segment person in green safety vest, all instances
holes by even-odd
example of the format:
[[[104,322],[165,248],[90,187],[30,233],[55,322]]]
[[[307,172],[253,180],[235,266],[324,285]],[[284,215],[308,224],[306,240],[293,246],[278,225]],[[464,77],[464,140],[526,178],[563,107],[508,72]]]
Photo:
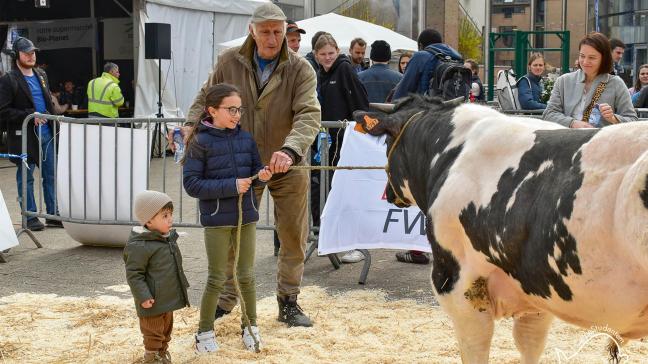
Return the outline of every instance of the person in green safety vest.
[[[119,84],[119,79],[120,75],[119,68],[116,64],[109,62],[104,65],[104,71],[101,76],[90,81],[87,88],[88,106],[89,117],[119,118],[118,108],[125,102]]]

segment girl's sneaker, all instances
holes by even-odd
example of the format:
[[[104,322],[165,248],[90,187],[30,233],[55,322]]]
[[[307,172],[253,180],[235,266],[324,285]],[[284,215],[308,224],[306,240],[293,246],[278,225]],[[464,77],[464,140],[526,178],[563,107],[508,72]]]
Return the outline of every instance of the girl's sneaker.
[[[250,335],[249,330],[245,326],[242,333],[242,337],[243,343],[247,350],[252,352],[256,352],[255,347],[254,337]],[[256,326],[251,326],[251,330],[254,336],[257,340],[259,344],[259,349],[260,351],[263,347],[258,327]]]
[[[205,332],[195,334],[195,351],[200,354],[205,353],[214,352],[218,350],[218,345],[215,340],[215,336],[213,330]]]

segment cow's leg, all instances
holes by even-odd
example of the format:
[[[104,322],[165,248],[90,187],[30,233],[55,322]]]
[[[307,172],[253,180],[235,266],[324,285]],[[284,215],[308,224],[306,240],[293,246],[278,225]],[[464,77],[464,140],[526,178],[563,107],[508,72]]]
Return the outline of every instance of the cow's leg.
[[[513,335],[516,346],[521,355],[521,364],[538,363],[541,356],[544,350],[548,331],[553,319],[553,315],[546,313],[539,313],[537,314],[529,314],[519,317],[514,320],[513,331]]]
[[[488,363],[489,353],[494,324],[493,319],[488,310],[484,308],[482,304],[475,304],[475,301],[470,301],[467,297],[468,292],[474,292],[479,291],[487,296],[487,291],[485,281],[480,280],[478,276],[461,266],[453,254],[439,245],[432,235],[428,233],[432,248],[433,266],[431,279],[433,288],[440,306],[451,318],[463,361],[465,363]],[[480,282],[479,289],[471,291],[475,286],[475,282]]]
[[[437,300],[446,313],[450,316],[458,343],[463,363],[488,363],[489,354],[494,324],[491,314],[487,312],[481,312],[472,306],[464,296],[464,292],[456,287],[450,294],[437,295]]]

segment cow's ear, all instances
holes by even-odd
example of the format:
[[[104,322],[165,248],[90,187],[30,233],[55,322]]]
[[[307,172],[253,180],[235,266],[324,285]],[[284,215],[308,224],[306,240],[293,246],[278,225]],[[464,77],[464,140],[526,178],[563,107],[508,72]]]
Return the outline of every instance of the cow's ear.
[[[356,122],[355,130],[364,133],[369,133],[370,135],[379,136],[387,133],[393,136],[398,135],[398,128],[391,115],[380,112],[374,112],[356,111],[353,115]]]

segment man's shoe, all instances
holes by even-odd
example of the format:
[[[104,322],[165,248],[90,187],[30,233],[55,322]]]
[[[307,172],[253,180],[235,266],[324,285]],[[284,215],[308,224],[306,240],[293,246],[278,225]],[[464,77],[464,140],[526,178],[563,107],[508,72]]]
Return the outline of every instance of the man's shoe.
[[[215,316],[215,320],[220,318],[231,313],[231,311],[228,311],[223,309],[219,306],[218,305],[216,311]]]
[[[396,252],[396,259],[400,262],[419,264],[429,264],[430,261],[428,256],[424,253],[417,254],[411,251],[407,251],[403,252]]]
[[[45,229],[45,225],[37,218],[32,218],[34,219],[29,219],[27,222],[27,228],[32,231],[41,231]]]
[[[361,261],[365,259],[364,255],[361,251],[357,250],[353,250],[346,253],[340,260],[343,263],[356,263]]]
[[[46,219],[46,226],[49,228],[62,228],[64,227],[62,221],[56,220]]]
[[[301,308],[297,303],[297,295],[291,295],[282,297],[277,295],[277,299],[279,306],[279,310],[278,321],[282,322],[287,323],[289,327],[293,327],[297,326],[304,327],[311,327],[312,323],[308,316],[304,314]]]

